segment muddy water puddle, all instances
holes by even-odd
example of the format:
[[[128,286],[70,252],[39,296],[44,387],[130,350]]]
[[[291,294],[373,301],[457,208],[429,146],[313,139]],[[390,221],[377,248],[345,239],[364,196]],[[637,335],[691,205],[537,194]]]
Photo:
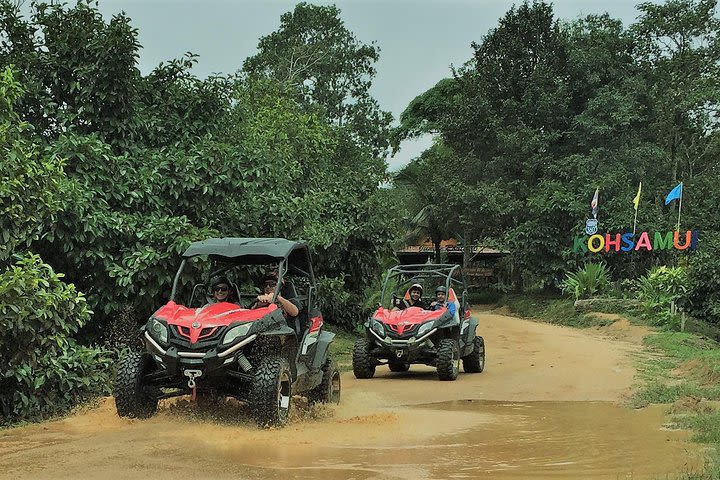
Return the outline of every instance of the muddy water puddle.
[[[206,454],[219,454],[227,463],[248,465],[258,478],[274,478],[288,469],[312,478],[332,479],[367,478],[430,479],[468,478],[517,479],[522,478],[555,479],[604,478],[613,479],[664,478],[668,474],[696,471],[702,463],[698,447],[687,441],[688,433],[663,428],[663,407],[631,410],[606,402],[539,402],[517,403],[480,401],[460,401],[419,406],[345,418],[341,409],[335,417],[315,423],[301,423],[291,426],[287,436],[273,432],[259,432],[250,442],[243,440],[217,443],[211,440],[204,444]]]
[[[246,412],[229,403],[213,412],[200,411],[194,405],[165,407],[157,416],[143,422],[118,419],[111,398],[90,412],[58,421],[0,432],[0,478],[56,479],[60,478],[161,479],[211,478],[220,479],[476,479],[655,479],[699,470],[701,463],[700,447],[687,441],[688,433],[664,428],[664,406],[632,411],[607,402],[530,402],[456,401],[414,406],[380,407],[382,398],[369,393],[351,393],[339,407],[318,410],[297,408],[292,423],[283,429],[256,429]]]

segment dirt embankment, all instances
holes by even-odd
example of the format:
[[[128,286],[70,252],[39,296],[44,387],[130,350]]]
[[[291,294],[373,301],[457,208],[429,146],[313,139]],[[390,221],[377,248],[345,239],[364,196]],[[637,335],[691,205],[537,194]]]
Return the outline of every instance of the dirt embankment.
[[[243,407],[232,401],[208,414],[183,401],[164,405],[158,415],[145,422],[117,418],[111,398],[94,408],[60,421],[0,431],[0,479],[112,478],[116,479],[281,478],[363,479],[368,478],[629,478],[645,478],[693,469],[697,463],[693,445],[684,442],[685,433],[662,430],[663,413],[655,408],[632,412],[617,405],[630,390],[634,380],[633,357],[643,332],[621,321],[599,330],[581,331],[481,311],[479,333],[485,337],[488,355],[484,374],[461,374],[456,382],[438,382],[433,368],[413,366],[408,373],[392,373],[380,367],[374,380],[355,380],[351,373],[343,376],[343,397],[340,407],[310,410],[298,400],[293,422],[283,430],[257,430]]]

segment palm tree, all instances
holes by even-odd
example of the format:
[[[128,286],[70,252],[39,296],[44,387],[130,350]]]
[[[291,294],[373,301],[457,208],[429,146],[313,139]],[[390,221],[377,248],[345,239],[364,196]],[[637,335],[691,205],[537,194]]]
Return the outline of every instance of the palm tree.
[[[440,263],[440,243],[452,237],[457,220],[447,207],[447,188],[441,179],[444,165],[443,155],[447,154],[446,149],[436,143],[418,158],[412,161],[395,175],[394,183],[400,194],[408,213],[405,223],[407,229],[405,239],[406,243],[414,243],[427,237],[433,242],[435,262]]]

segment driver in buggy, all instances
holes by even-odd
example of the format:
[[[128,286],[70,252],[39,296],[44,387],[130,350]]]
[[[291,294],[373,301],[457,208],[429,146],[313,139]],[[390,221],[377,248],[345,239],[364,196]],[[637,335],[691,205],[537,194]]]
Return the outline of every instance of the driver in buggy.
[[[427,309],[427,307],[422,299],[423,288],[421,284],[416,283],[410,286],[408,291],[409,299],[401,299],[399,303],[391,310],[395,311],[400,310],[404,310],[410,307],[418,307],[423,309]]]
[[[257,296],[256,300],[250,308],[253,309],[267,307],[272,300],[273,294],[277,285],[278,272],[276,271],[265,275],[263,278],[261,287],[263,293]],[[281,289],[281,293],[277,295],[276,302],[278,305],[288,317],[297,317],[302,309],[302,305],[298,299],[289,295]],[[283,278],[281,286],[285,287],[285,281]],[[283,293],[291,297],[289,298],[284,298]]]

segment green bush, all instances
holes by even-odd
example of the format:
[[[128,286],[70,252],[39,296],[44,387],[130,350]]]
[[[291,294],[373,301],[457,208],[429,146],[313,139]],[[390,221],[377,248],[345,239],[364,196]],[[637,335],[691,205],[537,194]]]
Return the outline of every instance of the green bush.
[[[574,295],[575,299],[588,298],[609,292],[612,288],[610,277],[604,264],[587,263],[584,267],[573,273],[566,273],[566,279],[561,283],[563,293]]]
[[[643,316],[650,320],[652,324],[679,331],[680,325],[680,317],[672,309],[672,305],[684,296],[687,291],[687,274],[684,268],[661,266],[651,269],[648,274],[638,279],[638,298],[641,302]]]
[[[348,293],[343,277],[318,277],[317,281],[318,293],[318,304],[323,315],[324,319],[347,330],[354,330],[356,326],[364,322],[371,310],[366,304],[365,300],[359,295]]]
[[[0,374],[0,404],[3,415],[2,423],[9,423],[22,419],[44,418],[67,410],[79,402],[96,395],[109,393],[112,358],[110,352],[78,345],[72,337],[89,319],[92,312],[88,309],[83,295],[61,280],[63,274],[58,274],[37,255],[28,254],[0,274],[0,357],[4,360]]]
[[[690,259],[687,271],[687,291],[685,295],[679,302],[683,309],[692,316],[720,327],[720,235],[716,232],[708,232],[703,236],[708,240],[703,242],[701,247]]]

